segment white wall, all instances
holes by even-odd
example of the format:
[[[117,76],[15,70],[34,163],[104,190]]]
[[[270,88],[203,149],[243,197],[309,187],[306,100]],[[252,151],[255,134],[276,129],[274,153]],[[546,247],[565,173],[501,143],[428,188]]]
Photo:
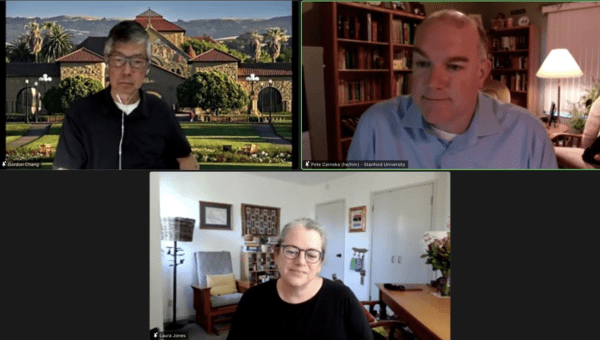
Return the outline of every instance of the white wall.
[[[172,321],[172,307],[168,304],[172,296],[173,268],[169,267],[157,244],[163,249],[173,243],[160,241],[160,217],[175,216],[192,218],[197,220],[192,243],[179,242],[178,246],[184,249],[184,264],[177,267],[177,320],[193,318],[195,314],[192,301],[193,251],[231,251],[235,277],[240,279],[241,219],[241,203],[281,207],[281,226],[293,219],[304,217],[315,218],[315,206],[319,204],[345,198],[347,208],[365,205],[370,207],[372,194],[384,190],[430,182],[434,182],[434,227],[441,230],[445,225],[450,209],[450,199],[449,174],[433,172],[418,173],[414,172],[362,172],[339,178],[332,172],[332,179],[323,185],[304,185],[269,179],[238,172],[212,173],[163,173],[151,173],[151,212],[151,238],[151,288],[151,327],[156,327],[156,320]],[[233,231],[198,230],[200,200],[231,204]],[[349,233],[346,229],[345,254],[348,260],[352,255],[352,247],[370,248],[371,214],[367,213],[367,231],[363,233]],[[368,300],[369,275],[361,286],[358,273],[346,271],[343,282],[350,287],[360,300]],[[160,268],[155,262],[162,256]],[[370,264],[369,252],[364,262]],[[288,176],[298,176],[298,173],[290,172]],[[344,223],[348,226],[347,215]]]

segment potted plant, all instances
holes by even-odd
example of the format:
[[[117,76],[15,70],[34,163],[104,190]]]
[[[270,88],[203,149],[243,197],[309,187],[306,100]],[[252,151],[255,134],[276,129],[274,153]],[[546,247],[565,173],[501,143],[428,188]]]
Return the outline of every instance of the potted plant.
[[[581,97],[582,109],[579,108],[580,104],[572,104],[573,106],[572,112],[573,117],[569,122],[570,127],[571,127],[579,133],[582,133],[585,126],[586,120],[590,110],[591,106],[600,96],[600,79],[596,80],[592,77],[592,87],[588,90],[586,94]]]
[[[266,236],[262,235],[261,234],[259,241],[261,247],[261,251],[264,252],[268,252],[268,239]]]

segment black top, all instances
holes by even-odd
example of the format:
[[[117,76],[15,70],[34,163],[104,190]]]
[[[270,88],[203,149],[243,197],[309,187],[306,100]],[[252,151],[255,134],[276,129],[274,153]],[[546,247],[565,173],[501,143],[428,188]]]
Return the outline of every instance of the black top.
[[[111,96],[109,87],[100,92],[79,100],[66,112],[54,161],[53,168],[82,169],[119,169],[119,143],[121,139],[123,113],[116,105]],[[137,108],[124,118],[124,132],[122,146],[122,169],[179,169],[177,158],[186,157],[191,153],[191,147],[173,113],[167,104],[155,96],[147,94],[140,90],[140,102]]]
[[[317,294],[308,301],[298,304],[290,304],[282,300],[277,293],[276,279],[250,288],[242,297],[233,320],[227,340],[248,339],[288,339],[331,340],[364,339],[373,340],[373,335],[364,312],[356,297],[348,287],[342,284],[323,279],[323,285]]]

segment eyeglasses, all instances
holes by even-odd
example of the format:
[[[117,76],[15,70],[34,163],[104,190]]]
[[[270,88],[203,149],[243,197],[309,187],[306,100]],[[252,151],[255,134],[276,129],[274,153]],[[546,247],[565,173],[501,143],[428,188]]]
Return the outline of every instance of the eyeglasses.
[[[299,257],[301,251],[305,251],[305,258],[308,263],[317,263],[322,257],[322,252],[312,249],[304,250],[294,246],[290,245],[281,245],[281,248],[283,248],[283,255],[288,259],[293,260]]]
[[[142,69],[147,65],[148,61],[146,58],[133,57],[113,56],[115,55],[108,57],[108,64],[111,66],[116,67],[120,67],[124,66],[127,61],[132,69]]]

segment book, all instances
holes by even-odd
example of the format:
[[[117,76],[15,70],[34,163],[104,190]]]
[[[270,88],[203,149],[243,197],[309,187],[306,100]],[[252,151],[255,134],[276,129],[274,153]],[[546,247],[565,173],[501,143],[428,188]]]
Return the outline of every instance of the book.
[[[371,14],[369,13],[367,13],[366,18],[367,36],[367,41],[372,41],[372,27]]]

